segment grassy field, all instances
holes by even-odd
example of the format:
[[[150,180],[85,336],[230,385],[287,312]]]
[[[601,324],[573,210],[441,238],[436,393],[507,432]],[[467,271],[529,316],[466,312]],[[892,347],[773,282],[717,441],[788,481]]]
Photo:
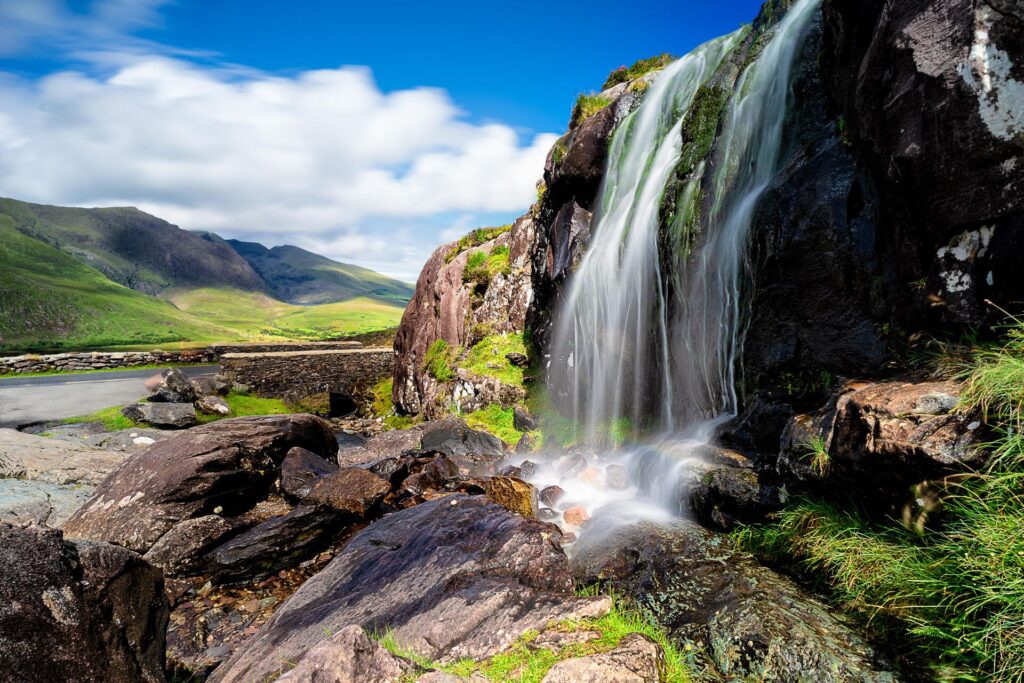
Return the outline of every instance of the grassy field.
[[[364,298],[358,298],[343,302],[304,306],[294,305],[281,302],[259,293],[214,289],[198,289],[170,294],[169,299],[181,310],[197,317],[233,331],[242,338],[320,340],[396,327],[404,310],[401,306]]]

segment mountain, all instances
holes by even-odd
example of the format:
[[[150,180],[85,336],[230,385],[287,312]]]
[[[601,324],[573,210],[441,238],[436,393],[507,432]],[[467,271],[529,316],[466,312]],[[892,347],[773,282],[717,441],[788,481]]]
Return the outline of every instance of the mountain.
[[[276,298],[295,304],[319,304],[361,297],[367,297],[404,304],[412,297],[413,286],[364,268],[338,262],[300,248],[289,245],[267,248],[260,244],[231,239],[226,241],[260,275]]]
[[[56,248],[16,230],[10,215],[0,214],[0,348],[15,350],[66,348],[85,348],[118,344],[154,344],[182,340],[201,341],[226,340],[238,337],[236,332],[182,311],[168,301],[133,290],[111,281],[100,272]]]
[[[366,269],[339,263],[295,247],[266,248],[261,245],[225,240],[212,233],[189,232],[135,208],[73,208],[41,205],[0,198],[0,347],[4,352],[153,344],[276,339],[328,339],[396,326],[412,287]]]
[[[133,289],[151,294],[158,294],[168,289],[218,286],[249,291],[266,291],[266,285],[252,267],[222,240],[187,231],[132,207],[100,208],[73,208],[33,204],[10,199],[0,199],[0,214],[9,217],[15,229],[27,236],[45,243],[92,267],[113,281]]]

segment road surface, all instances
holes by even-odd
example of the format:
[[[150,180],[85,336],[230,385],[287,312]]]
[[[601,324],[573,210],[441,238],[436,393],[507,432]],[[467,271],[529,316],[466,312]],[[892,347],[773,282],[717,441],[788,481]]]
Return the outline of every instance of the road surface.
[[[105,408],[126,404],[148,395],[144,381],[162,370],[149,368],[142,370],[124,370],[79,374],[0,378],[0,427],[17,427],[33,423],[58,420],[92,413]],[[185,366],[179,367],[188,377],[216,374],[218,366]]]

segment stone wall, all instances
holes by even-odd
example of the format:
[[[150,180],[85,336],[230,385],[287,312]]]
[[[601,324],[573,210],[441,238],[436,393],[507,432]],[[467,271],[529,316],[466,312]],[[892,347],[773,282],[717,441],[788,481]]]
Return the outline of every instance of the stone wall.
[[[271,352],[267,353],[226,353],[221,359],[221,372],[234,382],[248,385],[258,395],[294,400],[329,391],[360,394],[382,378],[390,375],[394,356],[393,349],[385,347],[349,349]]]
[[[334,342],[268,343],[238,344],[218,344],[203,348],[169,352],[159,350],[114,352],[105,351],[87,352],[72,352],[52,354],[27,354],[16,356],[0,357],[0,374],[21,374],[54,371],[74,371],[112,369],[147,365],[176,364],[215,363],[225,354],[348,349],[358,348],[362,345],[353,341]]]

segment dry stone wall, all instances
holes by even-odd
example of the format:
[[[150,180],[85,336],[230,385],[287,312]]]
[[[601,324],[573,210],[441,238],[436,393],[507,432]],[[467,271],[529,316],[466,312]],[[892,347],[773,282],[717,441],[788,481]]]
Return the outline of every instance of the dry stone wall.
[[[234,382],[247,385],[258,395],[295,400],[323,392],[361,393],[378,381],[391,373],[394,355],[393,349],[385,347],[348,349],[270,352],[266,353],[232,353],[221,356],[221,372]]]

